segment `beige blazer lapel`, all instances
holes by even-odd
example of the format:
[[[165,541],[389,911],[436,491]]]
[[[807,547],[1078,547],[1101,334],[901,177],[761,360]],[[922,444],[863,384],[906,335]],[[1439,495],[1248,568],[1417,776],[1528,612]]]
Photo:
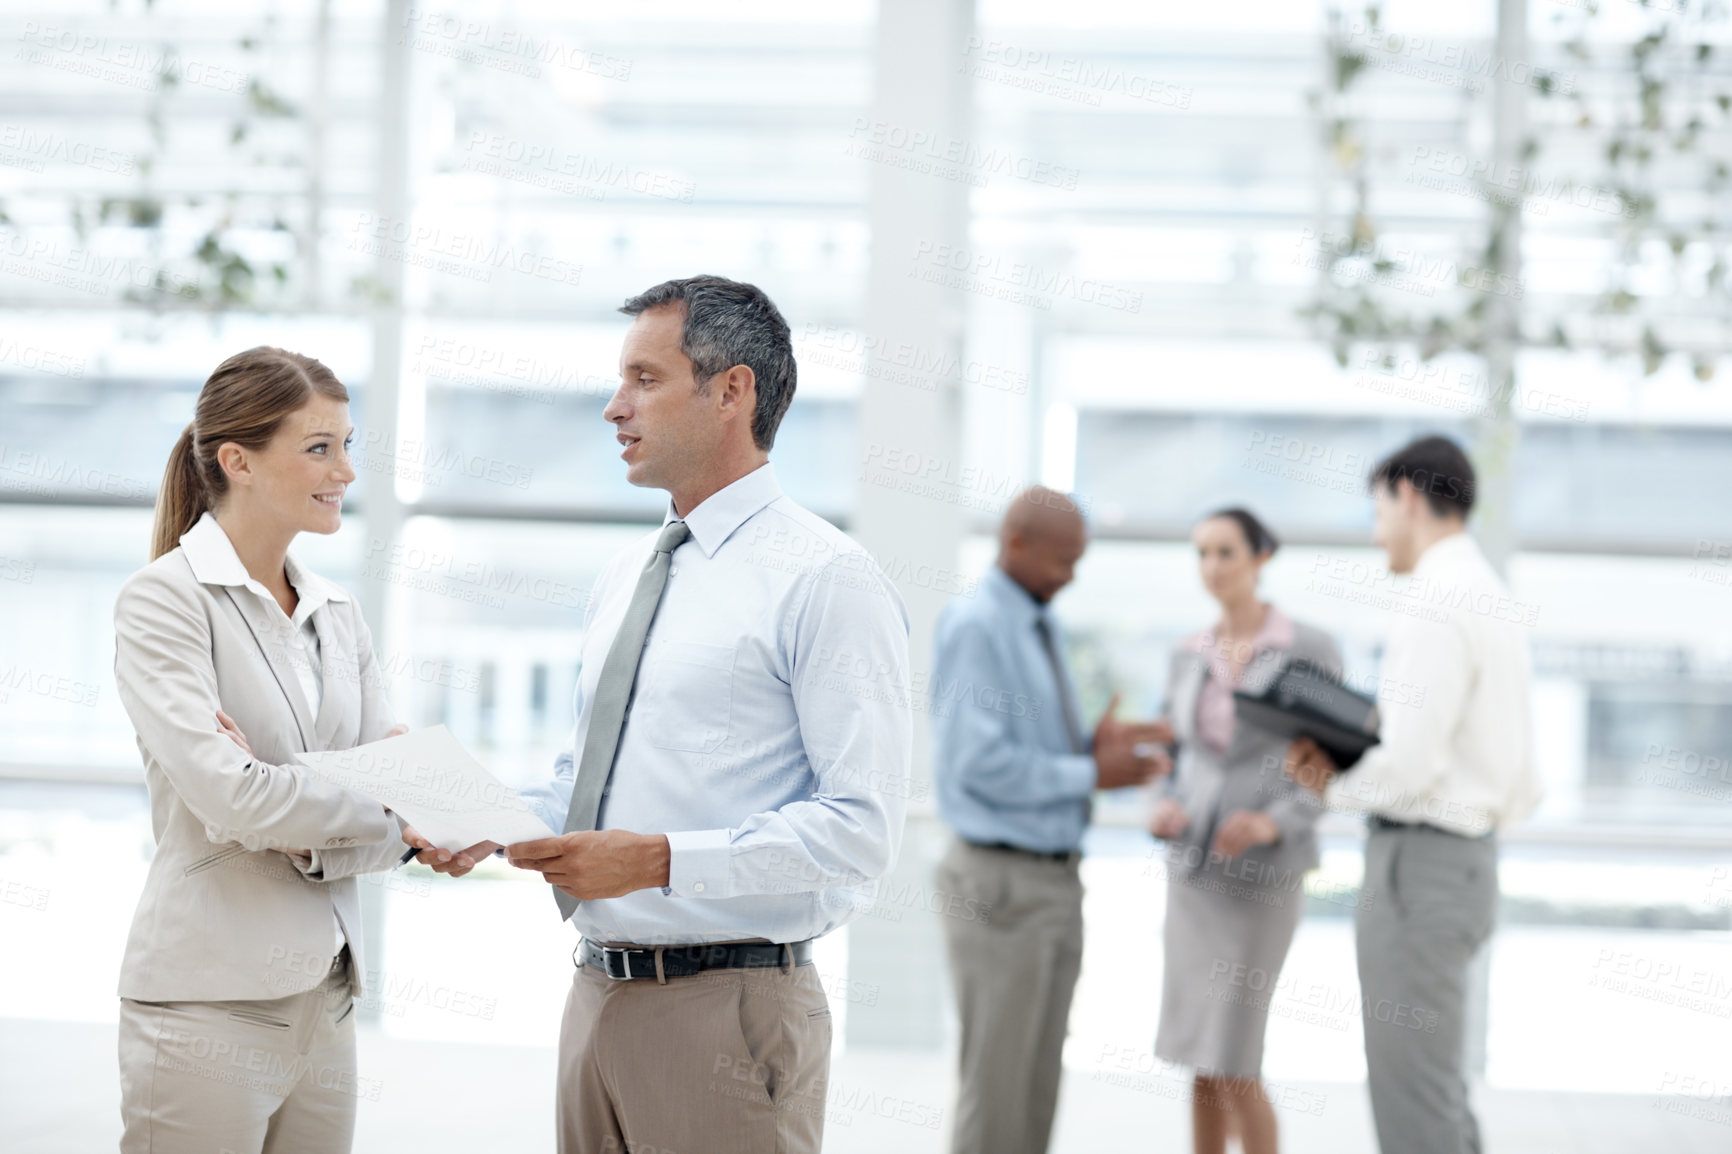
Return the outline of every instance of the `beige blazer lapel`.
[[[322,690],[319,714],[314,721],[315,750],[322,751],[332,748],[336,733],[341,723],[344,704],[348,699],[348,683],[356,677],[355,662],[344,658],[352,647],[352,642],[339,635],[328,602],[312,612],[311,617],[319,640]]]
[[[277,636],[280,630],[267,616],[262,606],[243,588],[239,596],[233,586],[224,586],[224,591],[235,605],[245,620],[292,710],[304,751],[312,751],[314,747],[309,740],[316,734],[309,707],[287,653],[286,638]],[[321,633],[321,648],[325,642]]]

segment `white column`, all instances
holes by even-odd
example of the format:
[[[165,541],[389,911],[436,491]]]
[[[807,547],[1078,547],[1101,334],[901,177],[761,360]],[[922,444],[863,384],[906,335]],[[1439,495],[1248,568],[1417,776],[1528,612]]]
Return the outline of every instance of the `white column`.
[[[382,26],[375,213],[383,220],[403,220],[408,212],[407,144],[410,67],[406,39],[399,35],[408,17],[409,0],[388,0]],[[383,245],[374,271],[384,299],[374,307],[372,319],[372,362],[366,388],[361,422],[382,452],[393,453],[396,445],[404,319],[404,265],[385,255]],[[384,551],[370,559],[383,562],[399,534],[404,520],[404,508],[397,495],[393,469],[375,467],[367,475],[363,520],[366,540],[384,541]],[[406,641],[400,630],[389,629],[391,587],[379,565],[369,565],[358,589],[363,613],[375,635],[376,652],[399,655]],[[360,886],[363,926],[373,967],[387,967],[383,935],[385,887],[377,885]],[[375,1020],[379,1014],[376,1002],[356,1008],[363,1017]]]
[[[1518,437],[1515,361],[1521,334],[1521,305],[1514,297],[1492,293],[1487,303],[1486,371],[1496,402],[1475,423],[1473,452],[1477,478],[1473,532],[1492,565],[1506,575],[1515,549],[1513,466]],[[1492,96],[1494,171],[1508,172],[1521,168],[1528,88],[1505,79],[1495,82]],[[1482,1079],[1486,1070],[1491,953],[1496,945],[1495,934],[1474,960],[1468,973],[1466,1063],[1471,1074]],[[1492,234],[1498,238],[1495,284],[1519,283],[1521,272],[1521,205],[1492,202]],[[1499,0],[1494,60],[1528,61],[1527,0]]]
[[[910,579],[923,565],[953,571],[971,492],[961,484],[961,390],[947,377],[931,392],[894,382],[895,372],[868,375],[860,406],[861,456],[853,534],[892,572],[911,576],[897,582],[910,614],[912,669],[923,685],[931,668],[931,632],[949,591]],[[911,347],[927,362],[962,360],[966,310],[960,291],[918,277],[934,266],[916,254],[968,246],[968,186],[930,173],[867,160],[871,244],[864,326],[881,361]],[[871,117],[891,134],[924,133],[937,142],[970,139],[971,79],[963,70],[965,45],[973,26],[973,0],[880,0],[874,53],[875,94]],[[938,1046],[942,1039],[942,1008],[947,979],[939,927],[924,905],[899,900],[892,904],[899,917],[863,915],[850,928],[849,978],[877,986],[876,1005],[851,1006],[846,1032],[850,1043]],[[898,866],[886,887],[903,895],[929,890],[940,844],[933,824],[911,821]],[[918,781],[930,783],[930,716],[916,708],[915,773]],[[943,496],[916,495],[896,487],[899,480],[917,480]]]
[[[1515,358],[1520,345],[1522,309],[1518,298],[1493,292],[1487,299],[1486,371],[1493,396],[1498,398],[1475,423],[1473,452],[1478,476],[1473,532],[1494,567],[1507,574],[1509,557],[1515,551],[1513,466],[1518,437]],[[1495,81],[1492,96],[1494,172],[1510,172],[1522,169],[1528,87],[1503,79]],[[1517,284],[1521,275],[1522,214],[1519,199],[1513,203],[1490,202],[1491,232],[1497,240],[1496,284]],[[1499,0],[1494,58],[1512,62],[1530,60],[1527,31],[1527,0]]]

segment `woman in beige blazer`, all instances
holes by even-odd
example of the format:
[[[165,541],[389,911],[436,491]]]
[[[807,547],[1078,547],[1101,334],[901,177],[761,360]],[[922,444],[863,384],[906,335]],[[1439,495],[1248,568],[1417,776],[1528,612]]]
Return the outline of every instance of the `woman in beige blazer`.
[[[322,363],[299,354],[262,346],[227,359],[202,387],[194,419],[171,452],[156,511],[151,563],[128,579],[115,603],[116,680],[143,758],[157,845],[127,943],[119,986],[123,1151],[344,1152],[351,1147],[357,1098],[371,1089],[355,1072],[353,1005],[366,970],[355,875],[391,868],[405,848],[403,824],[381,805],[314,779],[294,763],[298,752],[348,748],[398,732],[360,609],[343,590],[309,571],[286,551],[297,533],[337,531],[343,492],[352,479],[347,390]]]

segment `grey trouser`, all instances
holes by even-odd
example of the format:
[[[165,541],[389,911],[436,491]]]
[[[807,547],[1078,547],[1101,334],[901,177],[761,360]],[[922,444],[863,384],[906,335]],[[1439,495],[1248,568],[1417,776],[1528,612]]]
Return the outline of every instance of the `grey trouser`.
[[[574,977],[561,1028],[557,1081],[556,1128],[559,1154],[818,1154],[822,1141],[832,1029],[830,1009],[814,965],[787,968],[715,969],[677,978],[618,980],[581,965]]]
[[[1082,958],[1082,888],[1076,862],[1048,861],[1012,851],[978,848],[957,840],[939,864],[936,886],[955,912],[942,918],[961,1028],[959,1084],[952,1147],[955,1154],[1041,1154],[1047,1147],[1056,1110],[1068,1016]]]
[[[1463,1068],[1467,972],[1470,963],[1493,929],[1498,893],[1496,841],[1469,839],[1424,826],[1395,830],[1373,828],[1366,842],[1363,900],[1357,915],[1357,959],[1362,992],[1369,1089],[1380,1150],[1385,1154],[1480,1154],[1479,1127],[1469,1105]]]
[[[320,987],[287,997],[267,1000],[153,1002],[120,999],[119,1054],[123,1120],[121,1154],[345,1154],[352,1145],[358,1095],[378,1096],[379,1082],[357,1078],[353,1005],[345,949]]]

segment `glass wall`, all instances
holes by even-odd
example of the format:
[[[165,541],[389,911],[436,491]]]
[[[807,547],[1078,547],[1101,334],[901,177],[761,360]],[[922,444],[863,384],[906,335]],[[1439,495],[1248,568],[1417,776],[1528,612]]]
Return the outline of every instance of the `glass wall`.
[[[0,878],[51,896],[0,914],[74,963],[0,959],[0,1015],[111,1021],[113,972],[151,842],[137,747],[113,686],[112,604],[121,582],[145,561],[161,467],[210,369],[236,350],[271,343],[319,356],[351,389],[359,473],[340,533],[296,542],[298,556],[363,597],[400,714],[414,726],[444,724],[511,782],[544,775],[568,733],[584,603],[606,558],[661,517],[662,495],[627,484],[601,410],[617,383],[623,299],[665,278],[708,271],[758,283],[782,306],[795,335],[801,382],[772,458],[790,496],[846,528],[860,501],[860,401],[869,388],[953,395],[958,441],[985,494],[955,557],[970,582],[991,563],[998,508],[1033,480],[1077,491],[1095,535],[1075,586],[1059,599],[1091,717],[1119,690],[1129,711],[1159,711],[1171,646],[1212,620],[1187,537],[1205,511],[1245,503],[1285,542],[1264,576],[1271,599],[1339,638],[1355,682],[1373,687],[1401,585],[1370,546],[1365,476],[1375,459],[1422,431],[1505,441],[1512,548],[1503,565],[1530,631],[1547,800],[1506,849],[1504,931],[1489,962],[1484,1074],[1497,1087],[1657,1091],[1678,1062],[1718,1062],[1701,1039],[1717,1015],[1657,1010],[1592,986],[1600,952],[1646,951],[1722,979],[1731,971],[1732,661],[1732,405],[1722,232],[1689,224],[1728,206],[1681,161],[1654,167],[1657,230],[1676,224],[1682,272],[1632,239],[1573,94],[1611,123],[1640,97],[1625,56],[1653,26],[1678,19],[1675,108],[1703,104],[1703,152],[1724,156],[1727,129],[1712,105],[1731,37],[1666,5],[1609,5],[1576,53],[1585,6],[1532,0],[1520,53],[1499,49],[1496,4],[1385,4],[1373,25],[1361,10],[1261,0],[1225,5],[981,0],[956,69],[970,78],[968,139],[939,139],[874,117],[877,5],[766,0],[420,6],[381,2],[87,3],[0,11],[0,366]],[[508,983],[485,942],[463,944],[448,965],[499,1003],[485,1023],[390,999],[372,1013],[389,1035],[548,1045],[568,949],[538,887],[489,862],[482,899],[412,869],[376,889],[390,967],[420,975],[420,951],[452,917],[528,940]],[[967,252],[911,255],[961,272],[961,358],[937,363],[877,347],[867,328],[874,172],[888,165],[968,188]],[[1149,1046],[1148,962],[1161,907],[1140,794],[1106,798],[1090,850],[1090,986],[1073,1021],[1072,1067],[1098,1067],[1103,1046]],[[1519,301],[1507,350],[1516,384],[1495,384],[1483,348],[1355,345],[1338,360],[1312,306],[1369,279],[1391,315],[1456,318]],[[1334,823],[1293,966],[1350,995],[1358,827]],[[1499,194],[1463,174],[1496,152],[1498,94],[1521,84],[1532,159],[1514,181],[1520,226],[1514,287],[1474,274]],[[1353,1024],[1321,1031],[1290,1016],[1271,1027],[1273,1077],[1348,1081],[1364,1076]],[[1584,1066],[1570,1022],[1587,1006],[1667,1040]],[[1596,310],[1623,291],[1685,333],[1656,352]],[[124,851],[101,896],[76,859],[93,838]],[[1363,270],[1334,259],[1363,211],[1381,231]],[[880,980],[839,935],[824,963],[858,982]],[[1359,62],[1355,89],[1331,98],[1343,51]]]

